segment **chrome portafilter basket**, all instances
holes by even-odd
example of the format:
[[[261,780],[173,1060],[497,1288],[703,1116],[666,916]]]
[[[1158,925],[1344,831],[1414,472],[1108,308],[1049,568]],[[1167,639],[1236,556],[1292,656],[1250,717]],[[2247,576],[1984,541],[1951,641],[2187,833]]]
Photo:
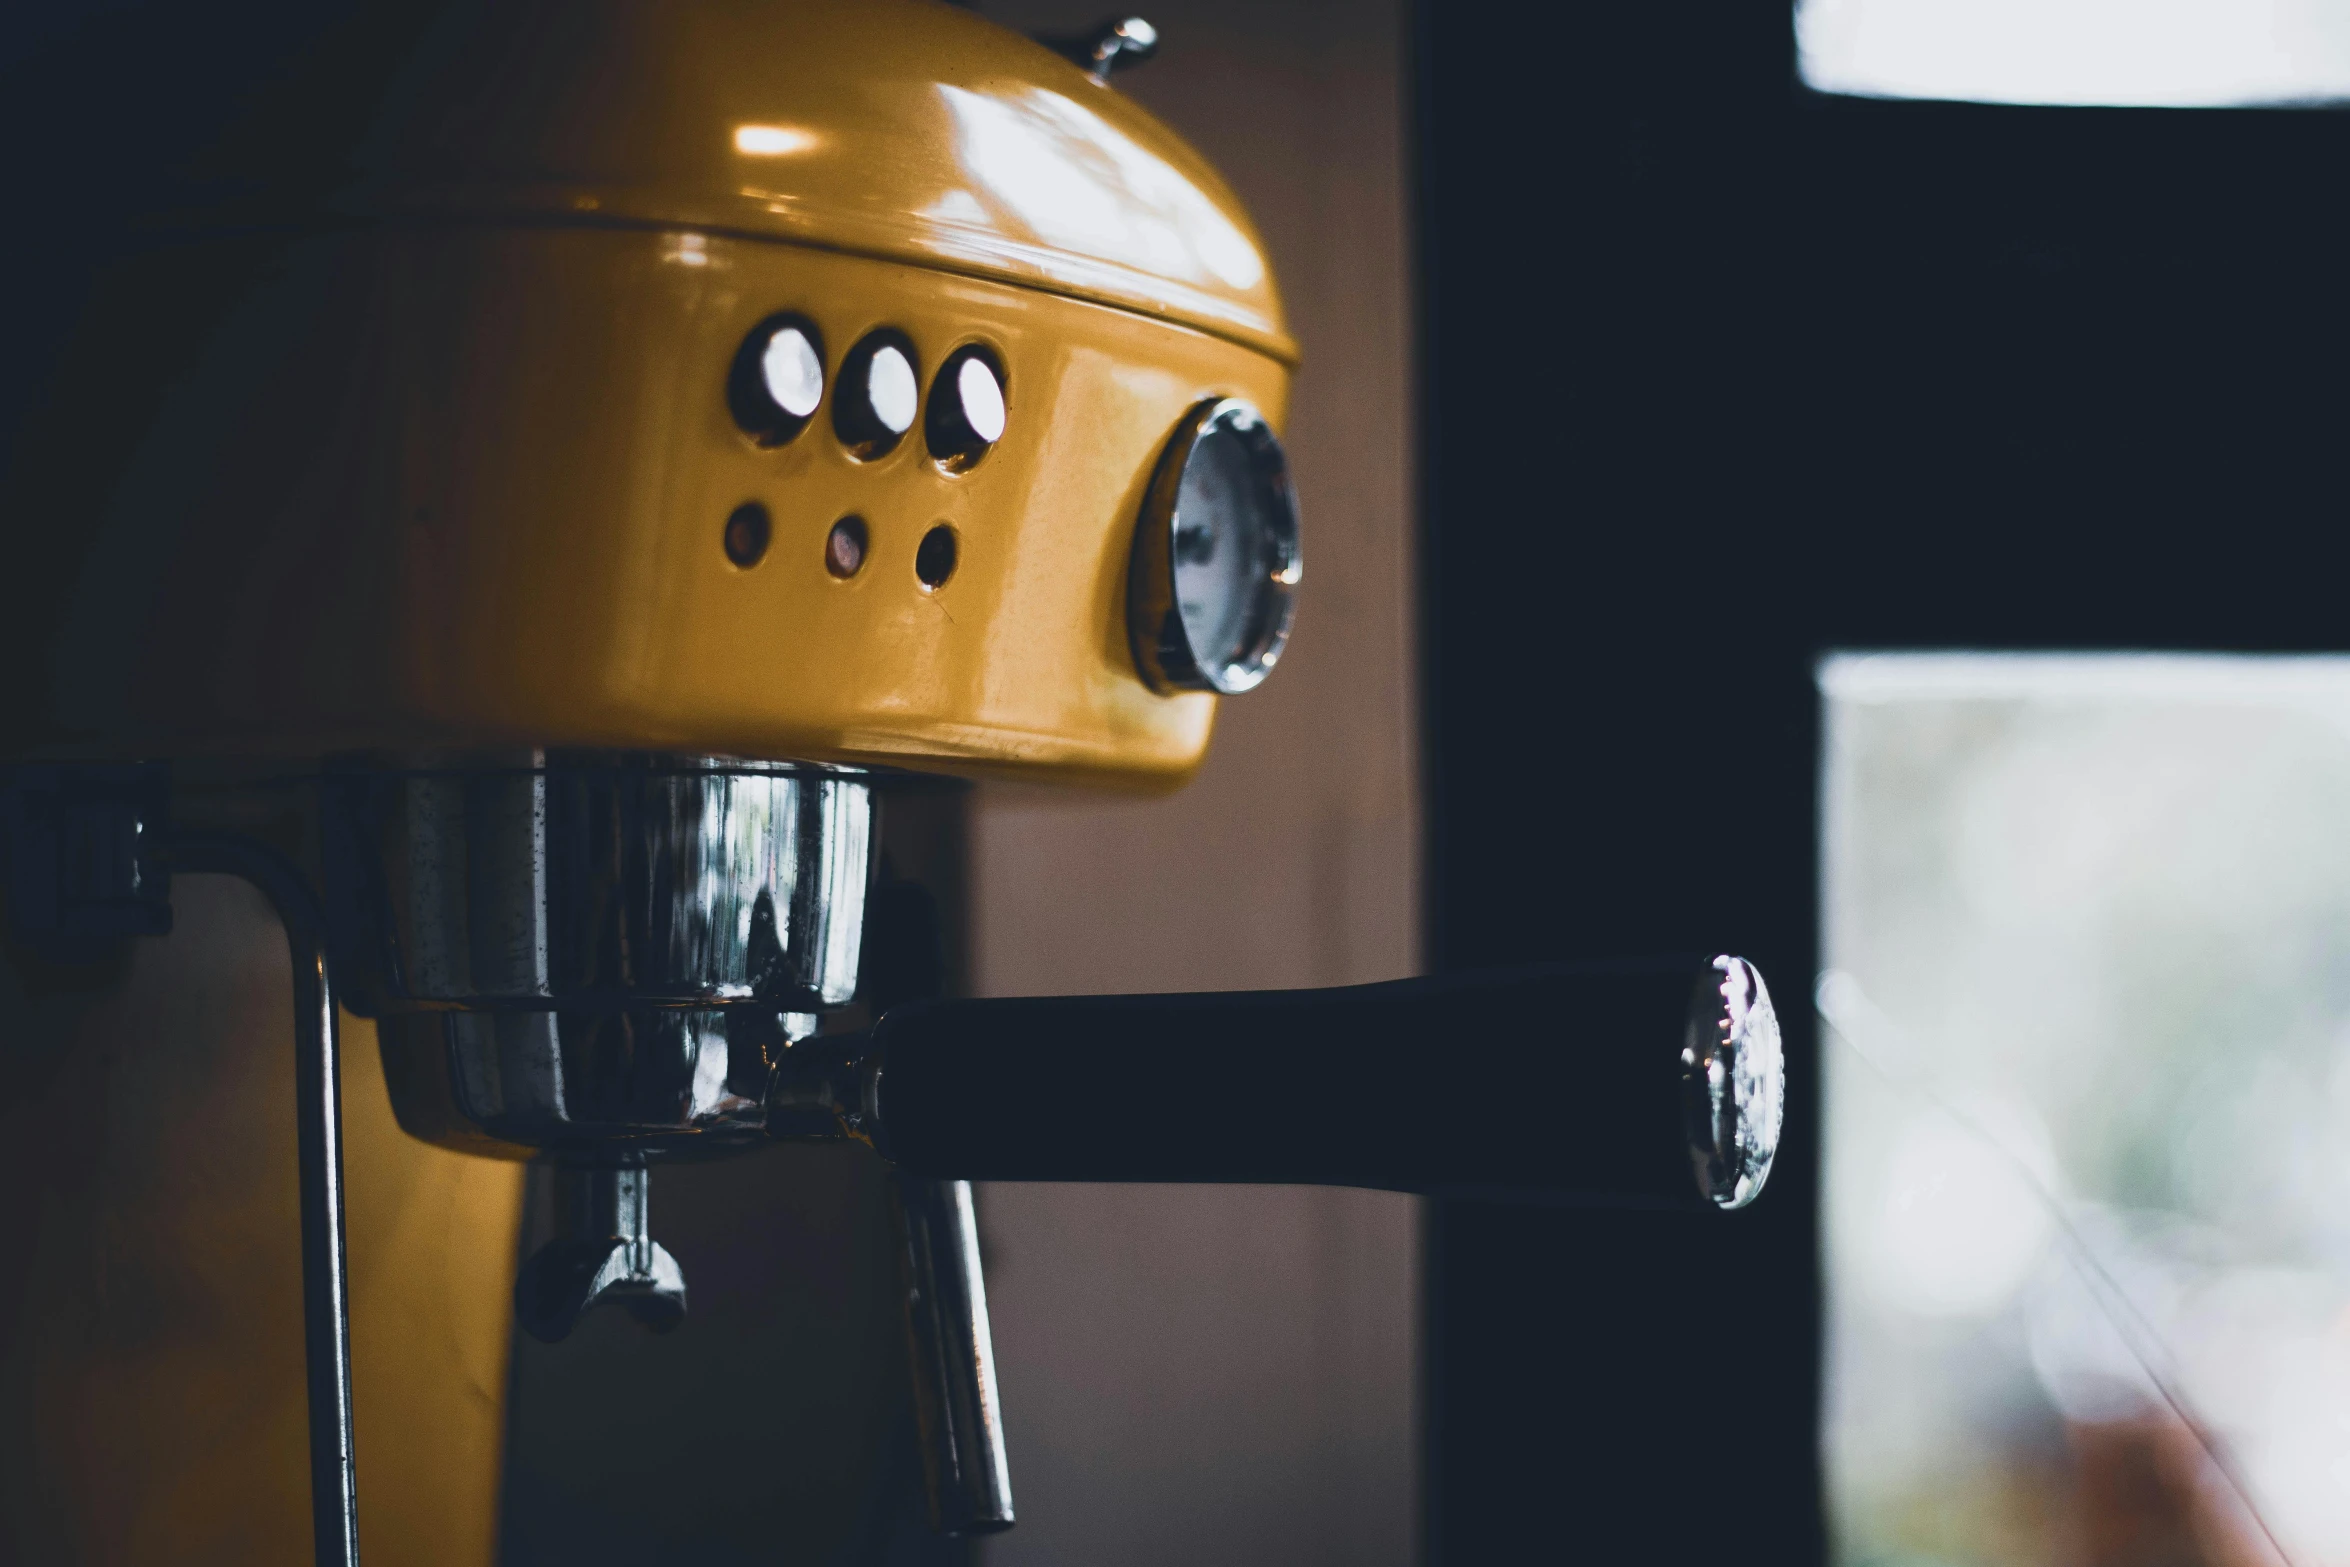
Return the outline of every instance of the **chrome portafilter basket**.
[[[336,953],[354,1009],[378,1018],[404,1084],[402,1111],[417,1134],[479,1149],[593,1159],[624,1150],[637,1160],[718,1154],[761,1141],[768,1083],[792,1043],[815,1032],[817,1015],[848,1003],[856,987],[874,810],[869,784],[857,775],[657,757],[549,755],[528,765],[344,769],[324,782],[328,879]]]
[[[516,1301],[525,1330],[555,1341],[594,1305],[616,1301],[657,1327],[683,1315],[685,1286],[675,1262],[647,1233],[651,1164],[720,1155],[763,1145],[772,1085],[788,1054],[855,992],[872,839],[873,799],[865,779],[837,772],[659,756],[541,753],[518,758],[341,767],[324,780],[324,817],[330,923],[350,1005],[377,1020],[396,1112],[412,1134],[473,1152],[546,1159],[557,1171],[557,1236],[524,1266]]]

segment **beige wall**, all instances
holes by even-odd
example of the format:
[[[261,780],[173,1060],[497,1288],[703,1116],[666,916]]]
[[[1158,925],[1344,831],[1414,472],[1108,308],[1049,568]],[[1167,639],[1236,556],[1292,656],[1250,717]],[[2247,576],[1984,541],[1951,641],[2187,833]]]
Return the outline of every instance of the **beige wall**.
[[[1327,985],[1395,977],[1416,967],[1418,878],[1411,645],[1408,360],[1398,7],[1184,0],[1146,10],[1166,38],[1160,59],[1120,81],[1223,168],[1264,231],[1306,359],[1287,432],[1306,520],[1307,583],[1291,652],[1266,687],[1226,705],[1211,758],[1197,783],[1171,800],[1113,802],[1033,791],[983,790],[973,826],[975,981],[987,994]],[[1417,1216],[1407,1198],[1309,1189],[993,1186],[982,1198],[1020,1527],[989,1549],[991,1563],[1401,1563],[1411,1558],[1415,1510],[1413,1378]],[[1010,26],[1075,29],[1099,17],[1098,5],[989,4],[985,14]]]

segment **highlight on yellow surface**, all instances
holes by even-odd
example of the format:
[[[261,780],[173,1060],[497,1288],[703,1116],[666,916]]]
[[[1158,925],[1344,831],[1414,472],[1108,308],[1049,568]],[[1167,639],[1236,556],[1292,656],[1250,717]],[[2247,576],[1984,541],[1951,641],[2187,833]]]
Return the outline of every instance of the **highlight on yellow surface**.
[[[810,150],[820,143],[820,133],[802,127],[783,125],[746,124],[737,127],[734,134],[734,144],[737,151],[747,156],[785,156]]]

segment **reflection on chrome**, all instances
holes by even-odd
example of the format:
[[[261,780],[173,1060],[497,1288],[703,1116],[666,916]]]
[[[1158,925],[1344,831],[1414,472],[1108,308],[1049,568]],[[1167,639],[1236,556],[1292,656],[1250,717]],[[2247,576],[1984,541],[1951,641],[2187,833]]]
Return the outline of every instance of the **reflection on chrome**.
[[[532,758],[516,765],[345,769],[328,782],[329,878],[339,959],[359,1009],[377,1015],[411,1102],[420,1094],[489,1139],[530,1148],[581,1147],[615,1139],[658,1152],[759,1136],[769,1079],[790,1044],[814,1031],[811,1013],[845,1003],[855,991],[871,833],[871,795],[862,778],[825,771],[600,753]]]
[[[1188,177],[1082,104],[1037,86],[995,97],[942,83],[937,88],[955,123],[959,155],[976,189],[952,193],[925,214],[940,225],[987,226],[991,218],[1026,231],[1041,243],[1195,283],[1251,289],[1264,280],[1263,264],[1254,245]]]
[[[1739,1209],[1754,1200],[1766,1183],[1782,1128],[1784,1060],[1777,1016],[1760,972],[1742,959],[1724,955],[1713,960],[1710,974],[1693,997],[1682,1061],[1684,1102],[1698,1182],[1707,1198],[1723,1209]]]

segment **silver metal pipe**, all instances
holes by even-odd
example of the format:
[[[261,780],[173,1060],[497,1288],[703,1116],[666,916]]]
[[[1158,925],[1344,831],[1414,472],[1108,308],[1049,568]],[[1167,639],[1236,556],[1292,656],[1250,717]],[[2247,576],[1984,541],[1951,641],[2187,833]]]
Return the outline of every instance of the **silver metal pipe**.
[[[908,1178],[896,1182],[906,1239],[906,1298],[914,1390],[932,1529],[954,1535],[992,1534],[1012,1527],[1014,1516],[972,1193],[968,1182]]]
[[[258,842],[230,835],[191,832],[172,835],[168,857],[174,872],[232,875],[253,885],[269,900],[285,930],[292,967],[295,1025],[295,1069],[309,1442],[315,1558],[320,1567],[356,1567],[359,1559],[348,1316],[347,1251],[344,1207],[338,1013],[327,956],[324,919],[300,871],[280,853]]]

